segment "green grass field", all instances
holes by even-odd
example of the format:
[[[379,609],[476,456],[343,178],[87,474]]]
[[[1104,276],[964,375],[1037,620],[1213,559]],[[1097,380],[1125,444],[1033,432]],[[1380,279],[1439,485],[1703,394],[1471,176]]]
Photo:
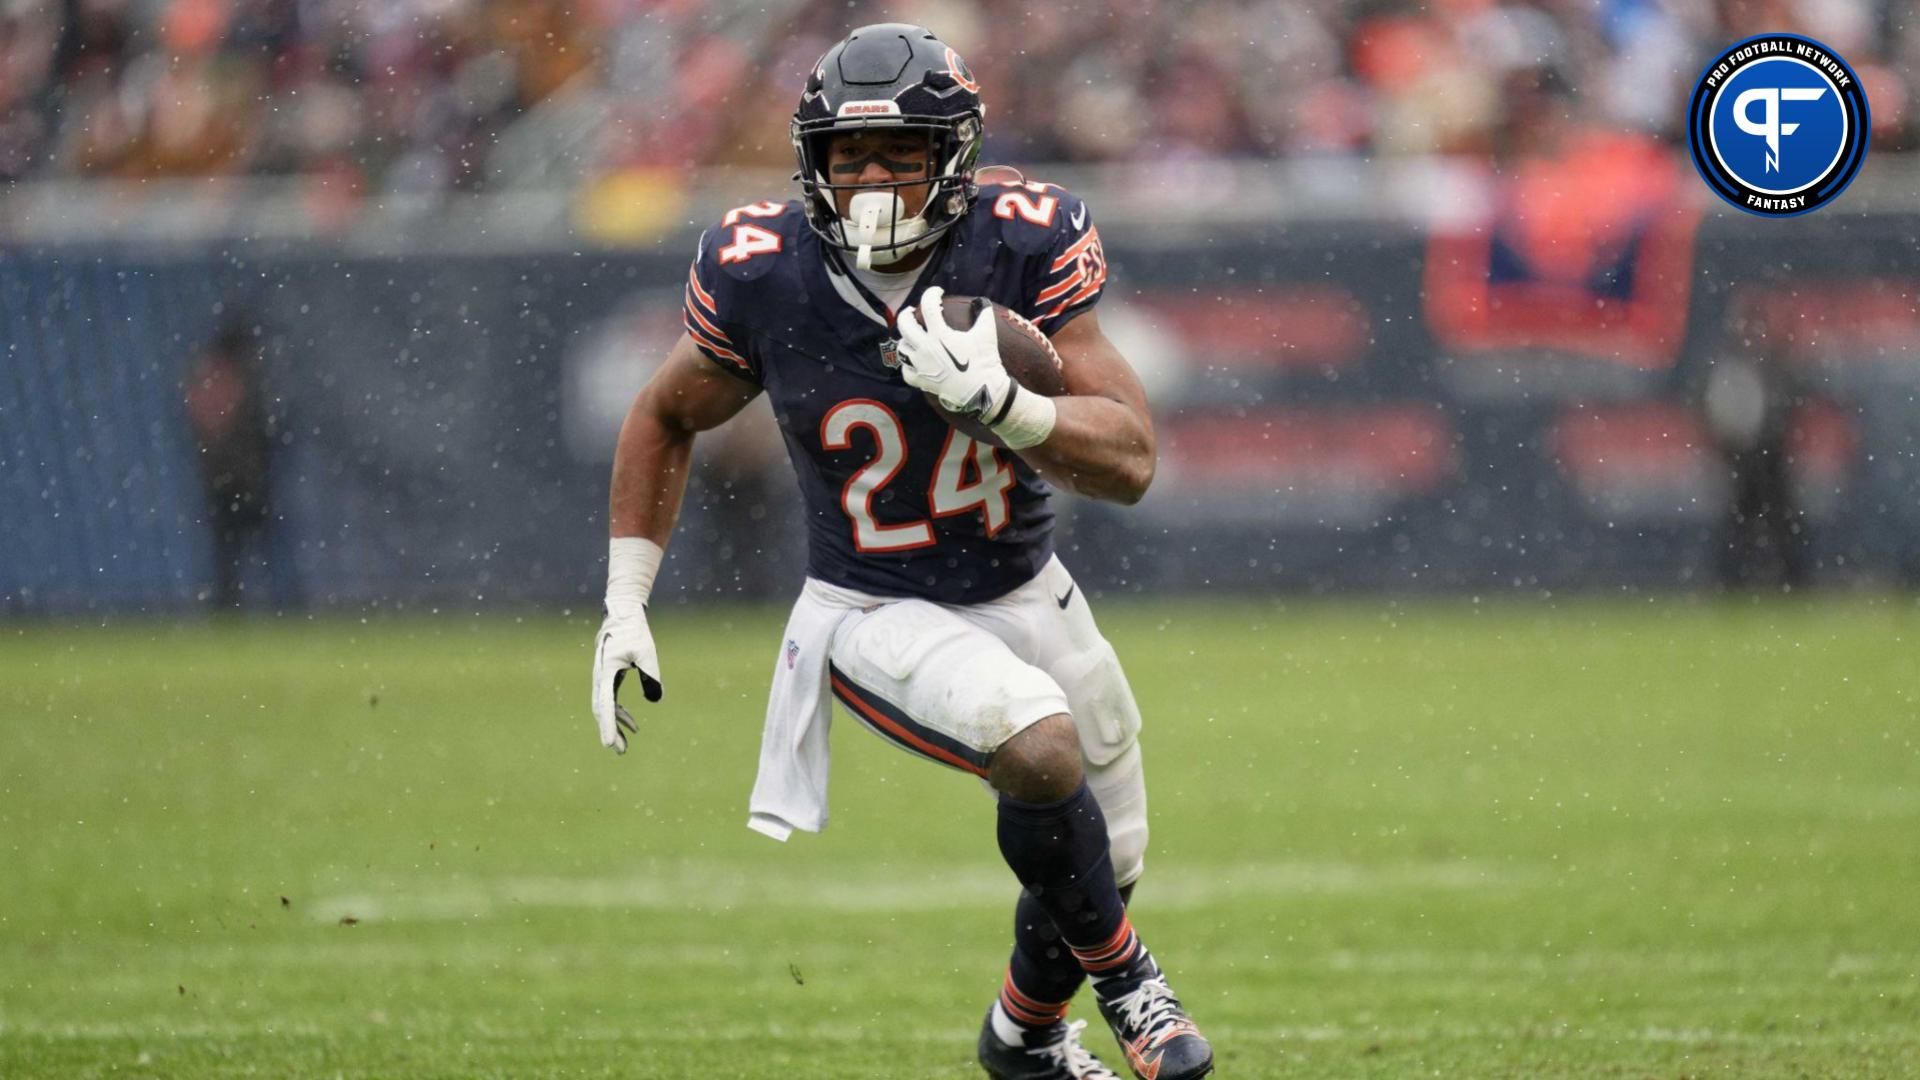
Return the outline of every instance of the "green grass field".
[[[994,850],[992,804],[972,779],[907,758],[841,717],[836,725],[832,829],[780,846],[743,828],[766,686],[783,611],[660,611],[668,700],[646,711],[640,751],[619,759],[599,748],[587,709],[589,620],[489,617],[0,627],[0,1076],[695,1077],[972,1077],[971,1043],[1004,964],[1013,887]],[[1920,615],[1911,598],[1785,603],[1702,600],[1103,605],[1144,710],[1155,838],[1134,916],[1217,1049],[1221,1077],[1912,1077],[1920,1074]],[[1089,1043],[1118,1063],[1104,1031]]]

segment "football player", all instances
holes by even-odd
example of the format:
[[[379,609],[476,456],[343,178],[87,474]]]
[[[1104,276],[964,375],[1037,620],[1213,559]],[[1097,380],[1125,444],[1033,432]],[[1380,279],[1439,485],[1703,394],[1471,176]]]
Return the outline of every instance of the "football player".
[[[1142,497],[1155,471],[1154,439],[1143,389],[1094,316],[1108,271],[1085,204],[1051,184],[976,182],[985,108],[962,58],[923,27],[889,23],[861,28],[827,52],[810,76],[791,124],[801,198],[737,207],[703,235],[685,289],[685,334],[632,406],[619,437],[612,477],[607,615],[596,642],[592,701],[603,744],[623,752],[634,719],[615,697],[623,675],[635,670],[647,701],[661,698],[661,673],[645,607],[684,494],[694,436],[728,420],[760,392],[768,394],[808,509],[809,571],[776,666],[767,730],[803,734],[766,740],[752,824],[777,837],[824,825],[824,721],[817,759],[788,752],[836,698],[871,730],[912,753],[982,778],[998,793],[998,847],[1023,888],[1016,904],[1011,962],[979,1035],[978,1058],[990,1076],[1013,1080],[1117,1077],[1082,1046],[1067,1005],[1087,980],[1134,1073],[1148,1080],[1189,1080],[1212,1072],[1212,1053],[1128,919],[1126,901],[1142,870],[1147,832],[1137,706],[1113,650],[1096,627],[1083,592],[1053,553],[1049,485],[1128,505]],[[993,310],[968,325],[949,325],[941,304],[945,295],[986,298],[1023,316],[1051,338],[1062,360],[1068,395],[1050,399],[1015,383],[1000,359]],[[934,404],[980,423],[994,438],[975,439],[952,426]]]

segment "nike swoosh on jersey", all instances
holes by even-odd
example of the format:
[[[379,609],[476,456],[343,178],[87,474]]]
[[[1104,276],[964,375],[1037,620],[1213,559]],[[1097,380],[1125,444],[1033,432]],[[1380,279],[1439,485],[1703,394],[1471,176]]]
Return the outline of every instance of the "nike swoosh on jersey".
[[[1060,609],[1065,610],[1069,604],[1077,585],[1070,585],[1065,595],[1057,598],[1056,599]]]
[[[1083,204],[1070,216],[1070,220],[1075,230],[1078,231],[1084,226],[1086,218],[1086,206]]]

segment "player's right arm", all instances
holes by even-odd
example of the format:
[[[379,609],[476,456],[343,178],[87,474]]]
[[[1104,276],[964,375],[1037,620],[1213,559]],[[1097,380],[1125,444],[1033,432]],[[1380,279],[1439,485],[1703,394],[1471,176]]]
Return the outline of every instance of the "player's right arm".
[[[638,730],[632,716],[617,700],[617,688],[629,669],[638,671],[646,700],[658,701],[662,692],[657,654],[645,613],[651,588],[684,498],[695,436],[738,414],[759,392],[757,385],[720,369],[689,335],[681,335],[664,364],[633,401],[618,438],[611,479],[609,565],[605,619],[596,638],[592,702],[603,745],[625,753],[626,733]]]
[[[695,434],[717,427],[746,407],[760,391],[756,385],[723,371],[699,352],[690,336],[683,334],[673,347],[664,365],[637,395],[622,426],[614,457],[610,501],[610,536],[642,538],[664,549],[678,516],[684,494]]]

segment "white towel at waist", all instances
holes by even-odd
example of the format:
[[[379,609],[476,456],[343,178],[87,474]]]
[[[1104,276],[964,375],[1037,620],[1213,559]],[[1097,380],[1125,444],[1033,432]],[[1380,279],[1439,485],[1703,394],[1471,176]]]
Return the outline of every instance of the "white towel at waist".
[[[829,734],[832,712],[829,663],[832,641],[840,621],[852,612],[887,600],[809,578],[792,610],[774,670],[763,733],[757,774],[750,800],[749,828],[784,842],[795,829],[819,833],[828,819]]]

